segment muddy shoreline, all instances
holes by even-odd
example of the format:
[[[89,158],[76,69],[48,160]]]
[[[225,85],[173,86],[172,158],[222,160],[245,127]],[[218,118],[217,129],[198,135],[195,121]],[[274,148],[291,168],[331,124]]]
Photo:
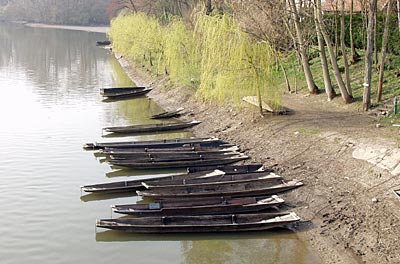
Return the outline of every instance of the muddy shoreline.
[[[379,166],[381,162],[374,163],[353,157],[354,151],[363,152],[387,150],[382,156],[388,156],[398,150],[398,133],[385,127],[376,126],[377,120],[365,114],[352,111],[346,105],[326,103],[324,95],[306,97],[300,94],[284,94],[284,106],[293,110],[294,114],[286,116],[269,116],[261,117],[253,106],[244,105],[240,110],[228,105],[218,105],[200,102],[193,97],[194,91],[187,88],[173,87],[167,77],[154,77],[144,68],[134,68],[121,56],[115,55],[130,77],[137,85],[154,87],[149,96],[165,109],[172,110],[182,106],[191,113],[188,118],[203,121],[193,129],[195,136],[215,136],[236,144],[251,157],[251,162],[259,162],[274,169],[287,179],[301,179],[306,185],[283,195],[289,209],[294,211],[304,220],[297,228],[297,232],[302,240],[309,242],[323,263],[400,263],[400,246],[397,242],[400,229],[398,208],[400,201],[393,193],[393,189],[400,184],[399,177],[383,166]],[[378,149],[370,147],[373,142]]]

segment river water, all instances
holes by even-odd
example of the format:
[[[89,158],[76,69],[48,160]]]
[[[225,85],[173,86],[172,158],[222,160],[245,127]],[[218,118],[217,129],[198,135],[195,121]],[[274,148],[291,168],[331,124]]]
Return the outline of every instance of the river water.
[[[299,240],[296,234],[289,231],[239,234],[166,235],[138,235],[95,229],[95,219],[110,217],[110,204],[134,203],[138,198],[114,196],[110,199],[82,195],[79,186],[87,184],[136,178],[134,171],[114,171],[105,163],[100,163],[93,153],[81,150],[84,142],[122,140],[118,138],[102,139],[101,128],[107,126],[155,122],[147,118],[151,115],[163,111],[155,103],[145,97],[110,103],[102,102],[99,93],[100,87],[130,86],[131,82],[112,55],[107,51],[95,46],[96,40],[105,40],[105,34],[60,29],[31,28],[23,25],[0,23],[0,85],[1,89],[0,118],[1,129],[0,138],[1,149],[0,170],[0,235],[0,263],[123,263],[319,263],[317,259],[304,242]],[[182,132],[122,139],[144,140],[158,138],[189,137],[190,133]],[[157,172],[146,172],[151,175]]]

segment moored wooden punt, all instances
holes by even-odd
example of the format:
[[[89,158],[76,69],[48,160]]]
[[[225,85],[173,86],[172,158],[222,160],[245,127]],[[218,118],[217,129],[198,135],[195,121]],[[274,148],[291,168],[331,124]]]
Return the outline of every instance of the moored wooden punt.
[[[114,205],[111,207],[114,212],[118,213],[144,217],[153,216],[180,215],[205,215],[222,214],[241,213],[258,212],[276,206],[283,204],[284,200],[275,195],[267,198],[248,197],[240,198],[228,198],[212,197],[206,200],[200,201],[201,200],[171,201],[164,201],[149,203]]]
[[[188,128],[192,127],[201,123],[202,122],[198,121],[194,120],[195,121],[181,122],[166,123],[152,124],[139,125],[123,126],[107,127],[103,128],[104,131],[114,133],[143,133],[158,132],[176,130]]]
[[[181,153],[199,153],[197,154],[208,153],[231,152],[237,151],[240,149],[236,146],[228,147],[219,146],[203,147],[194,147],[189,146],[185,147],[165,148],[159,149],[161,148],[126,148],[122,149],[118,148],[108,148],[100,149],[98,153],[106,155],[123,155],[130,156],[134,157],[135,155],[150,154]]]
[[[114,182],[97,184],[87,185],[81,186],[81,190],[86,192],[97,193],[112,193],[131,192],[135,192],[138,190],[142,190],[146,189],[142,184],[142,182],[161,182],[165,181],[172,182],[176,180],[179,180],[204,176],[209,177],[216,177],[220,176],[224,174],[222,171],[216,170],[217,171],[192,173],[155,177],[147,179],[143,179],[123,181]]]
[[[174,111],[167,111],[157,114],[151,116],[151,119],[162,119],[175,117],[179,117],[184,109],[185,108],[181,108],[183,107],[179,108]]]
[[[111,45],[111,41],[107,40],[103,41],[96,41],[96,45],[99,46],[106,46]]]
[[[232,146],[227,142],[223,141],[216,138],[178,138],[174,139],[153,140],[145,141],[133,141],[111,142],[103,142],[87,143],[83,145],[83,149],[90,149],[92,150],[108,148],[119,149],[123,148],[130,149],[138,148],[143,149],[150,148],[155,149],[164,148],[187,147],[189,148],[194,147],[209,147]]]
[[[231,153],[233,152],[238,153],[239,148],[235,147],[223,148],[216,147],[206,148],[197,148],[201,150],[196,150],[196,148],[181,148],[161,149],[107,149],[101,150],[96,154],[101,155],[117,156],[127,158],[133,158],[145,156],[154,157],[174,155],[203,155],[212,154]]]
[[[151,217],[128,218],[110,219],[101,219],[96,221],[96,226],[98,227],[140,233],[179,233],[202,232],[222,232],[245,231],[259,231],[279,227],[283,227],[289,224],[299,221],[301,219],[294,213],[268,213],[246,214],[207,215],[197,216],[173,216]]]
[[[101,95],[106,97],[115,95],[116,94],[121,94],[134,92],[146,89],[146,87],[140,86],[138,87],[127,87],[109,88],[104,88],[100,89],[100,93]]]
[[[257,184],[248,183],[244,184],[234,184],[220,185],[191,187],[183,188],[169,188],[153,190],[137,191],[137,194],[143,196],[147,197],[162,198],[174,198],[183,197],[187,198],[191,197],[222,196],[230,196],[234,197],[253,196],[268,195],[275,194],[293,189],[299,187],[303,185],[303,183],[296,180],[291,181],[271,186],[267,184],[266,186],[262,186],[258,181]]]
[[[231,165],[213,166],[193,167],[189,167],[188,170],[189,174],[190,173],[205,171],[209,171],[217,169],[220,170],[224,171],[226,174],[245,173],[260,171],[268,171],[272,172],[274,170],[270,169],[265,169],[262,164],[246,164],[242,165]]]
[[[259,187],[264,186],[271,186],[279,184],[283,182],[282,177],[274,173],[268,172],[262,173],[235,174],[225,174],[215,177],[216,176],[211,177],[203,176],[192,178],[177,179],[169,181],[155,182],[142,182],[142,185],[149,189],[156,191],[166,189],[170,190],[174,189],[179,191],[194,187],[200,187],[217,186],[239,184],[248,184],[247,188],[248,187],[255,185]]]
[[[245,155],[235,155],[237,156],[232,156],[224,158],[206,159],[193,160],[173,161],[166,161],[154,162],[150,161],[144,162],[137,162],[130,160],[113,160],[107,161],[111,164],[117,166],[138,169],[152,169],[175,168],[185,168],[193,166],[203,166],[218,165],[222,165],[234,163],[243,160],[250,158]]]
[[[107,94],[105,94],[102,96],[106,98],[105,101],[111,100],[110,101],[114,100],[123,99],[127,99],[144,95],[151,91],[152,89],[153,88],[140,87],[136,87],[134,88],[107,88],[110,89],[123,89],[124,91],[107,92]]]
[[[165,176],[154,177],[145,179],[122,181],[113,182],[88,185],[81,186],[81,189],[86,192],[99,193],[112,193],[131,192],[135,192],[138,190],[143,190],[147,189],[142,185],[142,182],[150,183],[167,182],[171,183],[196,178],[202,178],[205,180],[211,181],[213,178],[218,179],[226,172],[218,170],[213,171],[206,171]],[[265,171],[249,172],[249,174],[253,174],[264,175],[269,174],[270,170]],[[228,173],[229,176],[230,171],[227,169]]]
[[[201,154],[193,153],[174,153],[152,154],[146,154],[130,156],[121,155],[117,155],[113,154],[108,157],[112,160],[125,160],[123,161],[130,160],[136,162],[141,162],[150,161],[152,162],[171,161],[198,160],[215,159],[220,158],[224,158],[232,156],[240,155],[240,152],[220,152],[216,153],[205,153]]]

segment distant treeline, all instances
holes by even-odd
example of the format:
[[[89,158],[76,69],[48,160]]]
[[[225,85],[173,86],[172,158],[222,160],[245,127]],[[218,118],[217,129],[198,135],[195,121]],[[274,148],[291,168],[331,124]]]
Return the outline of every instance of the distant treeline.
[[[30,22],[35,22],[57,24],[82,25],[102,25],[109,24],[109,19],[106,11],[109,0],[23,0],[0,0],[0,19],[13,20],[22,20]]]

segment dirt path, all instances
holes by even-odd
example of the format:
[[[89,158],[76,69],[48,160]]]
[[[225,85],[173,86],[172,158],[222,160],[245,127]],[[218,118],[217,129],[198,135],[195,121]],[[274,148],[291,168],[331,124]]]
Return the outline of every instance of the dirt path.
[[[298,213],[304,221],[297,227],[299,235],[305,240],[309,241],[325,263],[400,263],[400,245],[398,241],[400,212],[399,211],[400,199],[394,195],[393,189],[400,186],[399,177],[391,173],[390,168],[381,165],[379,160],[375,164],[353,157],[353,153],[364,153],[370,151],[376,151],[381,154],[380,161],[398,151],[398,136],[395,132],[383,127],[377,129],[375,120],[366,114],[350,111],[348,107],[325,102],[325,95],[306,97],[302,95],[290,94],[284,96],[284,105],[293,110],[293,114],[285,116],[273,116],[261,117],[252,106],[245,106],[240,110],[225,106],[206,105],[198,102],[192,97],[193,91],[178,88],[170,89],[164,88],[168,82],[164,79],[155,80],[143,72],[130,67],[121,59],[122,64],[135,82],[139,85],[151,85],[154,89],[149,95],[164,108],[172,110],[182,106],[191,112],[190,118],[202,121],[194,130],[196,136],[215,136],[235,143],[251,157],[251,162],[259,162],[271,167],[288,179],[301,179],[306,185],[283,196],[289,202],[287,206]]]

